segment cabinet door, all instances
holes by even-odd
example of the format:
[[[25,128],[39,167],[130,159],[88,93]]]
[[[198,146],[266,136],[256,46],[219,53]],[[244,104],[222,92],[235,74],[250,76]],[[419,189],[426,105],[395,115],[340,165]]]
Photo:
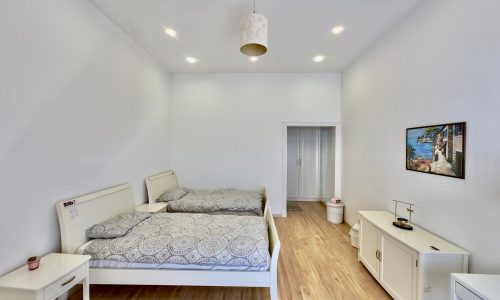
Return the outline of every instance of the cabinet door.
[[[377,254],[380,249],[380,243],[381,235],[380,231],[369,222],[362,217],[360,220],[360,245],[359,258],[360,260],[374,277],[378,280],[379,278],[379,267],[380,263],[377,257]]]
[[[418,254],[395,240],[382,233],[381,242],[381,250],[380,277],[379,282],[394,299],[400,299],[409,300],[416,299],[416,282],[417,273],[416,262]]]
[[[314,127],[304,127],[300,129],[300,178],[299,197],[303,200],[312,199],[317,200],[319,197],[319,174],[320,176],[319,167],[319,148],[320,140],[319,129]]]

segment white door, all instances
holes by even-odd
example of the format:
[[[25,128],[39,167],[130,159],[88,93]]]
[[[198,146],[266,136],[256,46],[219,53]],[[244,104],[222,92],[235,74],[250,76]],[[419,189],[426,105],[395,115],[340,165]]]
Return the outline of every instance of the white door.
[[[417,253],[389,237],[382,235],[381,242],[382,247],[381,248],[382,253],[380,267],[380,283],[389,293],[394,299],[409,300],[416,299],[416,262],[418,255]]]
[[[319,197],[319,179],[320,139],[320,133],[319,128],[311,127],[302,127],[299,134],[300,140],[300,178],[299,182],[300,186],[299,191],[299,198],[302,200],[317,200]]]
[[[381,235],[380,231],[365,219],[361,218],[360,221],[360,244],[359,259],[365,266],[368,270],[377,280],[379,279],[380,263],[378,257],[380,250],[380,245]]]
[[[299,161],[300,157],[299,148],[299,129],[296,127],[289,127],[287,130],[287,193],[288,199],[295,199],[295,200],[299,198],[299,180],[300,168]]]
[[[320,198],[320,128],[314,127],[289,127],[287,130],[287,196],[289,200],[316,200]]]

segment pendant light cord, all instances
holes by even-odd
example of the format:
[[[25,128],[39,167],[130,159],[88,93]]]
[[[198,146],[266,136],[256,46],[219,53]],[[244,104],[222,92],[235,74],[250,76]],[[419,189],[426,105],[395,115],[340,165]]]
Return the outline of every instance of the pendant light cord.
[[[255,15],[255,0],[253,2],[253,12]]]

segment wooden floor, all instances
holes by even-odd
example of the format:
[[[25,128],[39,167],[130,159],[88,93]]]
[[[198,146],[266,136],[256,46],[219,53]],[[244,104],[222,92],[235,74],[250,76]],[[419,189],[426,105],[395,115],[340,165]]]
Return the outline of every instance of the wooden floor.
[[[282,244],[282,248],[279,260],[278,279],[280,299],[392,299],[361,264],[357,260],[357,250],[350,245],[349,226],[346,224],[336,225],[328,223],[326,219],[326,213],[324,205],[317,202],[299,202],[303,211],[290,211],[287,218],[274,218]],[[222,300],[255,299],[269,299],[269,291],[265,288],[236,288],[202,287],[137,286],[92,285],[90,291],[92,299],[218,299]],[[80,289],[69,298],[72,300],[82,299]]]

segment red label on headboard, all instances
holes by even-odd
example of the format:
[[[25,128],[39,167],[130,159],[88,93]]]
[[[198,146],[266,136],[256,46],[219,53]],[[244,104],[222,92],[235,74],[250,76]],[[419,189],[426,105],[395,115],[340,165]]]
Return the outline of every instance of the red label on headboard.
[[[69,205],[73,205],[77,202],[74,200],[70,200],[68,201],[67,201],[63,203],[64,207],[71,206]]]

